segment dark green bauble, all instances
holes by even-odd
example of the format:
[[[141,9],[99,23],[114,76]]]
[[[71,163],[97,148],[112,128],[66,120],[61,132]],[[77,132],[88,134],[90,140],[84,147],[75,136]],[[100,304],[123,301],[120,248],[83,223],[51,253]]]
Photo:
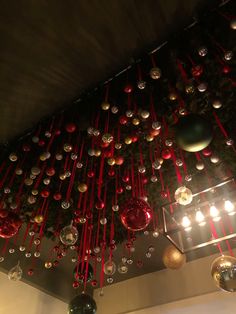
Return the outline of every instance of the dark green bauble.
[[[213,130],[211,124],[201,116],[196,114],[188,114],[188,115],[181,117],[178,122],[176,126],[176,140],[179,147],[184,150],[188,152],[196,152],[200,151],[208,146],[212,140],[213,136]]]
[[[69,303],[68,310],[68,314],[96,314],[97,308],[96,303],[92,297],[86,294],[82,294],[77,296]]]
[[[74,276],[75,280],[77,280],[82,283],[83,282],[85,281],[86,274],[87,263],[85,261],[83,265],[82,261],[79,265],[74,268]],[[87,280],[86,281],[89,282],[92,280],[93,276],[93,267],[90,265],[92,264],[88,264]]]

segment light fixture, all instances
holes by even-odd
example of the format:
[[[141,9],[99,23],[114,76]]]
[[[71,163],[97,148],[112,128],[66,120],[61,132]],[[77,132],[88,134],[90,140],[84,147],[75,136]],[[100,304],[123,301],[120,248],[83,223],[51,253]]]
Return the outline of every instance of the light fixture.
[[[225,200],[224,205],[225,210],[228,214],[229,215],[234,215],[236,212],[234,211],[235,207],[233,203],[229,200]]]
[[[182,222],[181,223],[185,230],[186,231],[190,231],[192,229],[191,224],[191,222],[188,216],[186,215],[182,218]]]
[[[219,215],[219,210],[213,205],[211,206],[210,207],[210,216],[214,219],[212,220],[216,222],[220,220],[221,218]]]
[[[205,219],[205,217],[200,209],[199,208],[196,212],[195,218],[196,222],[200,225],[198,226],[204,226],[206,224]]]

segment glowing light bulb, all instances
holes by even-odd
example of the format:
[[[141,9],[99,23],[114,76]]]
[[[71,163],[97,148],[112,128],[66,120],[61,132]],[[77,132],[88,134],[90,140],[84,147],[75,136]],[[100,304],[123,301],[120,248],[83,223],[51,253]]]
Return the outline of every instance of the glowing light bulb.
[[[199,225],[200,226],[204,226],[206,224],[204,215],[203,214],[200,210],[197,210],[195,218],[197,222]]]
[[[234,215],[235,213],[234,208],[235,210],[235,207],[233,203],[231,201],[227,200],[226,200],[224,204],[224,207],[225,209],[228,213],[228,215]]]
[[[181,225],[182,223],[182,225],[185,229],[185,231],[190,231],[192,229],[191,224],[191,222],[187,215],[185,215],[182,219]]]
[[[222,218],[219,216],[219,211],[213,204],[210,208],[210,216],[214,219],[212,220],[216,222],[218,221]]]

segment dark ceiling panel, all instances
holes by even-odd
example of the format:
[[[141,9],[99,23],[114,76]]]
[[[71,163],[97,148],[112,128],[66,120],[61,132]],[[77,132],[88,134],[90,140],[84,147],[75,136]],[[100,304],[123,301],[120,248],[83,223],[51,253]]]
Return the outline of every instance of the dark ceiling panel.
[[[20,135],[43,117],[51,114],[80,95],[82,91],[107,78],[123,66],[128,64],[131,57],[161,41],[167,38],[169,33],[175,31],[187,22],[199,5],[207,1],[199,0],[158,0],[151,0],[141,1],[129,0],[57,1],[53,0],[49,1],[23,1],[14,0],[10,1],[1,1],[0,26],[0,36],[1,40],[0,53],[0,109],[1,113],[0,136],[0,142],[8,141]]]

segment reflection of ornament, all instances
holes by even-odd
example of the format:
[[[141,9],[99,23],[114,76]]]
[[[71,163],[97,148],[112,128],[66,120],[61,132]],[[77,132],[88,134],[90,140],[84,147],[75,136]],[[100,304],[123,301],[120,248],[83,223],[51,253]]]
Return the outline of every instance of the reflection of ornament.
[[[224,256],[224,255],[215,259],[212,264],[211,269],[211,274],[214,280],[217,287],[225,291],[231,292],[235,292],[236,290],[236,258],[231,256]]]
[[[20,266],[20,263],[18,262],[19,263],[8,272],[8,276],[9,280],[16,281],[21,280],[23,273],[23,272]]]
[[[209,145],[212,140],[213,136],[212,128],[210,123],[203,118],[202,116],[194,114],[190,114],[180,118],[177,125],[176,134],[176,138],[177,142],[181,149],[190,152],[197,152],[203,149]]]
[[[164,264],[166,268],[172,269],[175,270],[180,268],[185,264],[186,260],[186,256],[183,254],[176,248],[172,245],[169,245],[164,251],[162,258]]]
[[[4,211],[5,210],[1,210],[0,223],[0,238],[2,238],[7,239],[13,237],[18,231],[22,224],[22,222],[18,215],[16,213]]]
[[[118,272],[121,274],[126,274],[128,271],[128,266],[122,263],[121,262],[118,266]]]
[[[153,67],[150,71],[150,74],[151,78],[155,80],[160,78],[161,76],[161,69],[157,67]]]
[[[80,282],[85,282],[85,278],[86,280],[86,282],[90,282],[92,280],[93,274],[93,268],[91,264],[86,262],[80,262],[74,269],[74,278]]]
[[[123,204],[120,216],[122,224],[124,225],[126,229],[134,231],[139,231],[145,229],[149,224],[152,218],[152,212],[150,207],[144,200],[136,198],[131,198]]]
[[[174,196],[177,203],[181,205],[187,205],[191,203],[193,198],[193,196],[191,190],[184,186],[180,186],[175,192],[175,194]]]
[[[73,299],[70,302],[68,308],[68,313],[73,314],[96,314],[97,308],[96,304],[94,300],[91,296],[88,295],[83,293],[84,294],[78,295]]]
[[[114,275],[114,274],[116,271],[116,265],[112,260],[108,260],[108,261],[104,263],[104,265],[103,270],[106,275],[110,276]]]
[[[68,225],[63,228],[60,233],[60,238],[61,242],[65,245],[73,245],[77,242],[78,238],[78,231],[74,226],[70,225]]]

